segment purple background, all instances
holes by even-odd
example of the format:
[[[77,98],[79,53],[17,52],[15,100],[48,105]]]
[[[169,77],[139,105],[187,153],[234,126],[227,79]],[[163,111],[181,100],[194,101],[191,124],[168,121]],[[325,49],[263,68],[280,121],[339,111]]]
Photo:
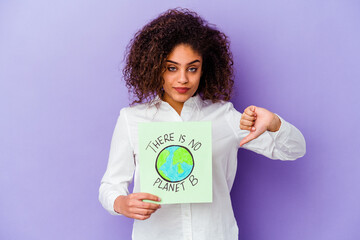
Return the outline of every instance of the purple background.
[[[136,31],[166,9],[179,6],[191,8],[230,36],[236,71],[236,87],[232,101],[239,111],[251,104],[264,107],[278,114],[301,130],[307,142],[307,155],[293,162],[274,161],[252,152],[240,149],[238,171],[232,192],[233,206],[240,230],[240,240],[360,240],[359,139],[360,40],[360,2],[355,0],[303,1],[268,0],[254,1],[139,1],[132,3],[128,1],[13,1],[1,0],[0,5],[0,166],[0,239],[130,239],[132,221],[124,217],[111,216],[98,203],[98,188],[106,167],[112,133],[120,109],[129,103],[127,91],[121,79],[121,71],[125,47]]]

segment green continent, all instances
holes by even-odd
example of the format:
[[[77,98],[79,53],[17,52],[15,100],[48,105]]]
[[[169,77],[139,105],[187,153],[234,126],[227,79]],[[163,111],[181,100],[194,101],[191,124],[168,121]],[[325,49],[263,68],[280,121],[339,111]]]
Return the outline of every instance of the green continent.
[[[173,160],[172,164],[175,165],[175,164],[184,162],[192,166],[193,164],[193,160],[191,154],[184,148],[178,148],[174,153]]]
[[[160,175],[165,179],[169,181],[171,181],[171,179],[167,177],[163,171],[159,169],[158,170]]]
[[[165,149],[165,150],[162,151],[158,157],[157,162],[157,169],[159,170],[161,166],[165,163],[167,158],[170,154],[170,152],[169,151]]]
[[[181,166],[182,165],[178,164],[178,173],[180,174],[184,172],[184,171]]]

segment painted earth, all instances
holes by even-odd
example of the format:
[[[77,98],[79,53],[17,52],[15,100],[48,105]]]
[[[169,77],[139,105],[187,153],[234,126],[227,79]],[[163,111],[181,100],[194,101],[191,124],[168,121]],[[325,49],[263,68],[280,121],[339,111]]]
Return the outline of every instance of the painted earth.
[[[180,146],[170,146],[163,149],[159,154],[156,161],[156,169],[160,176],[165,180],[171,182],[178,182],[183,180],[189,176],[193,169],[194,165],[193,157],[187,148]]]

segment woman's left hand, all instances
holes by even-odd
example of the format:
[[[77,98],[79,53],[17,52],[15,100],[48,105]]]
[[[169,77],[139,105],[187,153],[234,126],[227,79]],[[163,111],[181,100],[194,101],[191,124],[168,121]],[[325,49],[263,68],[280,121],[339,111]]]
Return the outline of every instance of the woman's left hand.
[[[256,138],[266,131],[270,131],[273,132],[278,131],[281,125],[281,122],[278,116],[264,108],[258,107],[251,105],[245,109],[240,121],[240,129],[244,130],[248,130],[251,132],[247,136],[242,139],[240,143],[240,147],[246,143]]]

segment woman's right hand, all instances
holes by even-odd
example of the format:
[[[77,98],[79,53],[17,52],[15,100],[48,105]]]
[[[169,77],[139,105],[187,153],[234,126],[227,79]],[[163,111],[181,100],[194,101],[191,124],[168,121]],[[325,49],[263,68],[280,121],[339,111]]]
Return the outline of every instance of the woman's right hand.
[[[159,204],[144,202],[141,200],[150,200],[160,202],[161,200],[160,198],[154,195],[147,193],[133,193],[126,196],[121,195],[117,197],[114,203],[114,209],[116,212],[133,219],[144,220],[149,218],[155,211],[162,206]]]

